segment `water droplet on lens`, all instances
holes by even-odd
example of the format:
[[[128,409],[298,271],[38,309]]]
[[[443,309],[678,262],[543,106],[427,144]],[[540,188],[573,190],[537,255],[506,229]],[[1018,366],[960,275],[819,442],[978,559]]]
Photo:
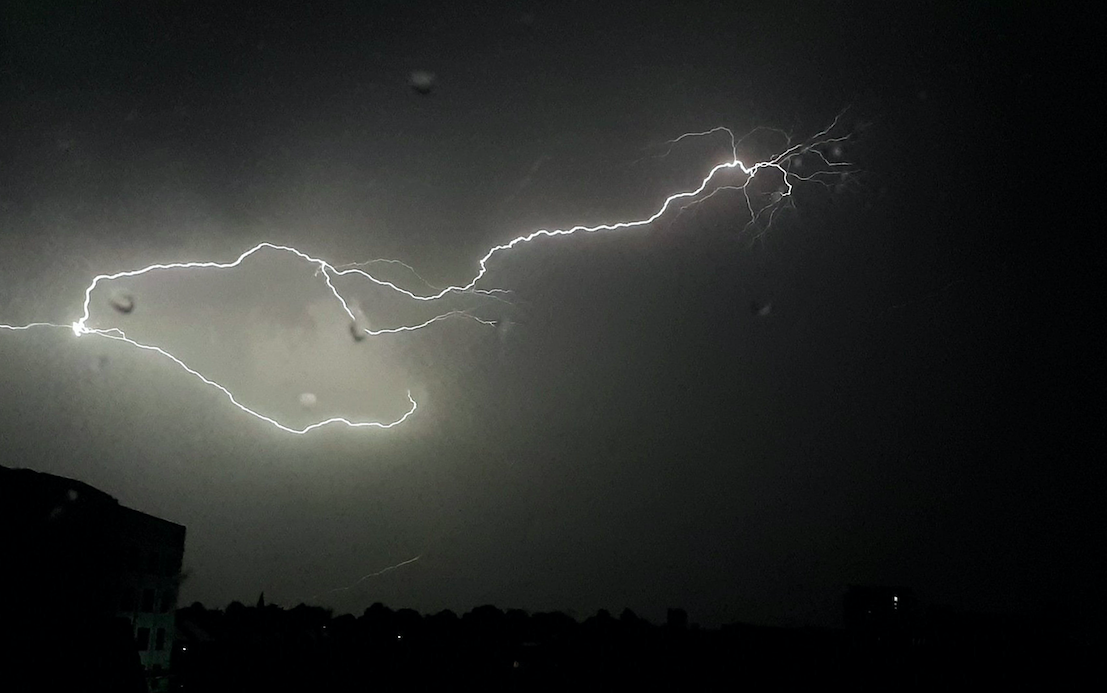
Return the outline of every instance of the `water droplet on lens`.
[[[359,322],[358,320],[355,320],[350,323],[350,329],[351,335],[355,342],[361,342],[368,336],[364,330],[363,326]]]
[[[436,80],[434,73],[422,70],[417,70],[410,73],[410,86],[417,92],[423,95],[427,95],[431,92]]]
[[[350,307],[350,311],[353,315],[353,319],[350,323],[349,327],[351,335],[355,342],[361,342],[368,336],[367,331],[369,328],[369,322],[358,304],[354,301]]]
[[[118,312],[124,314],[128,314],[132,312],[135,306],[135,301],[132,295],[126,291],[118,290],[113,292],[110,298],[110,302],[113,308]]]

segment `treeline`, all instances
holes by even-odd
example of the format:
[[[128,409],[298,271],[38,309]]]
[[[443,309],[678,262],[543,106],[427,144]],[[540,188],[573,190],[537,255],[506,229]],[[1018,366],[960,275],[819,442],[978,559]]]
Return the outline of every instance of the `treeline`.
[[[710,630],[690,624],[683,610],[671,609],[666,624],[656,626],[625,609],[618,618],[603,610],[581,622],[563,613],[532,613],[481,606],[460,616],[449,610],[424,616],[411,609],[392,610],[377,602],[357,617],[349,614],[334,616],[326,609],[301,605],[288,610],[272,605],[249,607],[233,602],[225,611],[205,609],[200,603],[179,610],[173,666],[174,678],[182,690],[344,690],[380,686],[403,686],[405,690],[483,689],[502,690],[553,690],[638,687],[652,690],[662,685],[682,690],[712,688],[727,682],[799,683],[825,681],[826,669],[811,665],[821,660],[828,667],[840,645],[838,632],[759,628]],[[771,647],[735,650],[735,642],[752,638]],[[799,646],[808,664],[797,668],[787,661],[796,655]],[[793,635],[788,643],[761,638],[771,633]],[[779,666],[768,660],[775,653]]]
[[[399,686],[406,690],[472,689],[534,691],[612,689],[671,690],[789,690],[804,686],[846,685],[856,690],[945,690],[951,687],[1018,688],[1037,682],[1054,684],[1077,677],[1090,660],[1090,650],[1034,623],[1006,624],[1002,630],[984,628],[970,619],[935,630],[888,634],[837,629],[779,628],[735,624],[712,630],[690,625],[684,612],[674,608],[663,625],[653,624],[626,610],[616,617],[603,610],[581,622],[563,613],[532,613],[481,606],[460,616],[448,610],[431,615],[373,604],[360,615],[334,615],[327,609],[302,605],[288,609],[262,603],[252,608],[234,602],[224,610],[205,609],[200,603],[180,610],[172,669],[175,688],[186,691],[355,690]]]

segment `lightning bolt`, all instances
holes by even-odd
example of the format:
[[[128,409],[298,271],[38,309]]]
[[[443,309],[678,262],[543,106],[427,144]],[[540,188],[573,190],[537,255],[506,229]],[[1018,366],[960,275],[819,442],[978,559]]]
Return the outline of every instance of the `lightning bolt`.
[[[205,384],[218,390],[238,409],[285,432],[301,435],[333,424],[354,428],[390,429],[404,422],[416,411],[418,405],[408,390],[409,409],[392,421],[357,421],[335,416],[297,429],[240,403],[228,388],[203,375],[163,348],[133,340],[117,327],[97,328],[89,325],[92,295],[100,284],[160,271],[203,269],[229,270],[240,266],[247,258],[264,249],[288,253],[314,266],[347,316],[357,339],[418,331],[449,318],[464,318],[486,325],[497,325],[496,321],[484,319],[465,310],[451,310],[416,324],[378,329],[365,328],[356,311],[334,285],[335,278],[353,275],[419,302],[433,302],[454,294],[472,294],[503,301],[511,291],[499,288],[476,288],[489,272],[489,262],[498,255],[538,239],[631,229],[651,225],[677,205],[679,213],[729,190],[742,193],[749,218],[746,229],[759,225],[767,213],[766,228],[799,183],[816,183],[830,188],[853,168],[825,152],[850,138],[850,134],[834,135],[844,110],[828,127],[795,144],[789,134],[773,129],[785,138],[787,145],[773,157],[747,165],[738,158],[738,147],[745,138],[736,138],[728,127],[716,127],[706,131],[685,133],[667,142],[669,152],[683,140],[725,133],[729,139],[732,158],[712,167],[695,188],[670,194],[651,215],[639,219],[553,229],[538,229],[489,248],[478,260],[476,273],[465,282],[437,288],[421,277],[413,267],[398,260],[382,259],[336,266],[290,246],[261,242],[229,262],[191,262],[157,263],[138,269],[96,275],[85,289],[81,317],[67,325],[45,322],[11,325],[0,323],[0,330],[15,332],[41,328],[68,329],[77,337],[92,336],[126,343],[138,349],[160,354]],[[379,278],[366,269],[377,263],[403,266],[427,288],[421,292],[406,289],[392,281]],[[776,171],[783,185],[761,206],[755,202],[760,196],[750,193],[750,185],[760,171]],[[796,171],[800,157],[809,156],[818,164],[810,174],[802,175]],[[745,176],[741,183],[720,183],[716,180],[729,171]],[[413,562],[417,557],[381,572]],[[758,128],[749,134],[769,128]]]
[[[349,590],[366,580],[376,577],[418,561],[422,558],[422,554],[399,563],[365,575],[349,585],[344,587],[337,588],[312,596],[308,601],[314,601],[323,596]]]

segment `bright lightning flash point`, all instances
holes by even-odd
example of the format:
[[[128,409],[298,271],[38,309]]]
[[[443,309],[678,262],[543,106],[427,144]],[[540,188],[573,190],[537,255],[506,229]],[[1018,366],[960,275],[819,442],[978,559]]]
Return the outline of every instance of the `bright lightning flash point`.
[[[747,228],[758,225],[767,213],[766,227],[799,183],[817,183],[829,188],[851,171],[848,164],[834,160],[826,151],[849,139],[849,135],[834,135],[841,117],[839,113],[830,126],[801,142],[793,144],[789,138],[785,148],[771,158],[748,165],[739,160],[737,150],[740,142],[729,128],[719,127],[700,132],[686,133],[668,142],[670,148],[687,139],[724,133],[729,137],[732,159],[713,166],[695,189],[670,194],[651,215],[639,219],[553,229],[535,230],[489,248],[477,262],[478,271],[467,281],[442,288],[431,286],[409,265],[397,260],[380,260],[336,266],[289,246],[262,241],[230,262],[184,262],[151,264],[143,268],[95,276],[85,290],[81,318],[67,325],[44,322],[34,322],[19,326],[0,323],[0,330],[15,332],[44,327],[68,329],[77,337],[94,336],[124,342],[138,349],[160,354],[204,383],[218,390],[238,409],[285,432],[301,435],[326,426],[341,425],[353,428],[389,429],[406,421],[419,406],[408,391],[410,407],[393,421],[355,421],[342,417],[333,417],[299,428],[288,426],[239,402],[229,389],[207,377],[161,347],[138,342],[116,327],[93,327],[89,325],[92,294],[101,283],[148,274],[156,271],[206,269],[231,270],[260,250],[267,249],[289,253],[313,265],[348,318],[355,332],[374,337],[417,331],[449,318],[466,318],[485,325],[495,325],[496,321],[484,319],[463,310],[451,310],[419,323],[379,329],[364,328],[356,312],[334,284],[335,277],[354,275],[415,301],[433,302],[454,294],[471,294],[501,300],[500,295],[511,291],[499,288],[476,288],[489,272],[488,263],[495,256],[540,238],[629,229],[649,225],[678,205],[680,212],[726,191],[736,191],[742,194],[749,217]],[[417,292],[380,278],[362,268],[377,263],[399,264],[408,269],[430,292]],[[765,204],[757,204],[758,195],[751,195],[750,185],[760,171],[778,172],[783,183]],[[728,171],[745,177],[739,184],[717,182]],[[810,173],[798,174],[800,157],[815,161]]]

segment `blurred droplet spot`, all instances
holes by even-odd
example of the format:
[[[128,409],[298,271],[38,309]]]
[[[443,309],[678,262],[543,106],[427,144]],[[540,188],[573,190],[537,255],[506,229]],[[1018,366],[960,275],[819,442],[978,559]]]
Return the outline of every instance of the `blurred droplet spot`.
[[[349,326],[351,335],[355,342],[361,342],[368,336],[369,322],[357,301],[351,301],[350,306],[350,312],[354,316]]]
[[[772,306],[771,301],[752,301],[750,305],[751,313],[759,317],[766,317],[771,314]]]
[[[135,309],[135,302],[134,298],[129,292],[122,290],[115,290],[111,295],[109,302],[116,311],[122,314],[129,314]]]
[[[411,71],[409,78],[409,83],[412,89],[418,93],[424,95],[430,94],[436,82],[436,77],[434,73],[422,70]]]

